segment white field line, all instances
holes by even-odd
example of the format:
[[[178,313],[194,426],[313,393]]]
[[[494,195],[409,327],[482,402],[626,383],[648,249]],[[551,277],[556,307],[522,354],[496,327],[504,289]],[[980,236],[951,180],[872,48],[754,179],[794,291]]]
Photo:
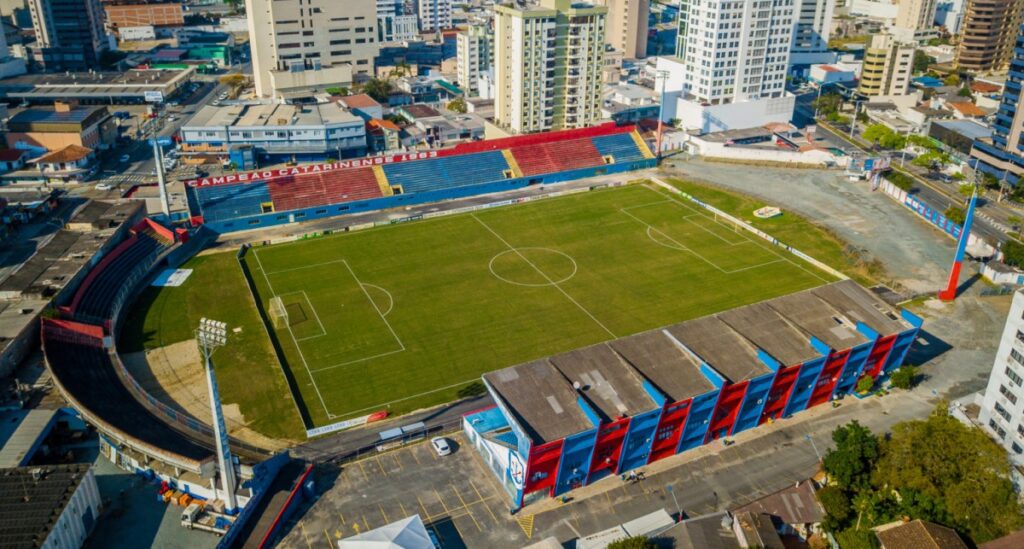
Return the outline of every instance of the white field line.
[[[292,331],[289,325],[288,327],[289,333],[298,352],[312,384],[324,410],[330,419],[336,418],[331,413],[326,405],[323,397],[316,383],[312,372]],[[269,278],[263,266],[256,249],[253,249],[253,254],[256,259],[270,291],[276,296]]]
[[[661,201],[653,202],[622,208],[619,210],[624,212],[630,210],[657,205],[669,203],[684,207],[687,211],[694,212],[680,217],[685,220],[732,246],[741,245],[752,241],[740,233],[740,241],[734,242],[727,239],[695,221],[691,221],[691,218],[697,217],[707,218],[707,216],[692,208],[690,206],[674,200],[668,199]],[[728,228],[728,226],[722,225]]]
[[[297,341],[303,341],[318,338],[327,335],[326,330],[320,319],[316,310],[308,296],[304,290],[299,290],[301,291],[290,292],[286,294],[281,294],[276,297],[283,297],[287,295],[293,295],[301,293],[309,306],[310,309],[313,313],[318,324],[321,332],[319,335],[309,336],[297,339]]]
[[[331,264],[340,263],[346,261],[342,259],[340,260],[335,260],[323,262],[321,263],[311,264],[293,268],[284,269],[268,273],[268,275],[273,275],[300,270],[309,269]]]
[[[599,326],[613,338],[618,337],[601,322],[588,310],[579,303],[537,266],[526,258],[518,249],[514,247],[473,213],[469,215],[486,229],[506,246],[515,253],[568,299],[595,322]]]
[[[404,344],[386,318],[385,313],[381,311],[368,292],[365,285],[358,278],[346,260],[341,260],[346,267],[364,295],[377,313],[399,346],[399,349],[390,351],[367,357],[356,359],[311,370],[311,372],[316,373],[378,358],[406,351]],[[392,297],[392,308],[394,304]]]
[[[465,381],[438,388],[397,399],[385,402],[361,409],[350,411],[345,411],[342,415],[336,417],[345,417],[358,414],[362,412],[381,409],[381,408],[390,406],[392,404],[416,398],[430,394],[469,384],[480,380],[479,376]]]
[[[746,239],[775,256],[788,262],[799,269],[828,284],[829,281],[818,274],[806,268],[798,263],[776,251],[772,246],[758,241],[759,239],[752,239],[743,235]],[[647,188],[671,201],[675,202],[693,211],[700,212],[688,204],[658,190],[647,186]],[[704,214],[700,214],[725,227],[730,226],[718,220],[717,216],[713,217]]]

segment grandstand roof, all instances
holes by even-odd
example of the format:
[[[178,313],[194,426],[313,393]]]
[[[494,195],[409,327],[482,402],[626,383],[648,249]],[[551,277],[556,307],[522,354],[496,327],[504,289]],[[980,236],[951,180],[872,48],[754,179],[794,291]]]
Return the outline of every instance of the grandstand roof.
[[[664,331],[659,329],[612,341],[608,344],[617,351],[625,361],[634,367],[672,401],[677,402],[706,393],[715,388],[699,371],[700,363],[684,351]]]
[[[855,329],[855,321],[864,322],[884,336],[903,332],[912,327],[872,293],[851,281],[843,281],[623,338],[486,374],[484,378],[537,445],[589,430],[592,426],[578,403],[573,381],[581,383],[580,395],[607,420],[652,409],[656,405],[642,385],[644,377],[674,403],[714,391],[716,386],[700,369],[702,361],[734,384],[772,372],[759,355],[759,348],[786,366],[799,364],[821,356],[809,343],[812,335],[840,351],[868,340]]]
[[[550,360],[561,373],[573,383],[580,383],[581,393],[596,409],[606,421],[638,414],[659,407],[642,386],[642,380],[633,369],[625,367],[623,360],[608,344],[599,344],[551,357]]]

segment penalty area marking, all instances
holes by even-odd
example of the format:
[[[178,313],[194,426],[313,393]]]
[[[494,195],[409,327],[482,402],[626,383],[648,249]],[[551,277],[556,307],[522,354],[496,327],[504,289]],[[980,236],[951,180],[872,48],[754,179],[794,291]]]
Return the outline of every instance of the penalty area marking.
[[[578,270],[578,266],[575,260],[571,256],[560,251],[549,248],[541,247],[518,247],[500,252],[491,259],[488,265],[489,270],[494,277],[509,284],[527,287],[540,287],[555,286],[565,282],[574,277]],[[508,254],[515,254],[525,260],[522,251],[532,251],[549,252],[563,257],[571,262],[572,266],[572,271],[566,276],[558,280],[553,280],[544,273],[540,273],[546,280],[546,282],[540,283],[529,283],[519,282],[502,276],[495,271],[494,264],[499,258]],[[527,260],[525,261],[531,265],[539,272],[541,271]]]
[[[322,334],[300,338],[295,341],[303,341],[320,337],[326,336],[327,332],[316,310],[308,296],[304,290],[298,290],[300,291],[290,292],[283,294],[276,295],[275,297],[282,298],[291,295],[302,294],[314,316]]]
[[[388,300],[388,306],[386,310],[380,313],[384,318],[393,310],[394,304],[394,299],[392,295],[389,291],[382,287],[377,285],[366,283],[360,284],[365,287],[373,288],[382,292],[387,296]]]

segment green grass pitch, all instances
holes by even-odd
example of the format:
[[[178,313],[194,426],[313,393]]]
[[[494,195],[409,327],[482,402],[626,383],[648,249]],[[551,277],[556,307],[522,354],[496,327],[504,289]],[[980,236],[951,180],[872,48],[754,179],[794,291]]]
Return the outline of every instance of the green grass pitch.
[[[386,408],[395,415],[443,403],[480,388],[480,374],[575,348],[824,284],[830,277],[796,257],[714,219],[711,214],[655,186],[633,185],[379,228],[250,250],[245,258],[265,309],[276,295],[288,312],[289,326],[275,330],[299,393],[296,401],[316,426]],[[147,288],[130,312],[118,344],[123,352],[159,347],[188,339],[201,316],[226,321],[232,328],[230,342],[213,357],[224,404],[237,404],[250,427],[269,436],[300,439],[304,429],[234,253],[208,253],[190,260],[183,267],[195,270],[185,284],[176,288]],[[744,219],[834,267],[853,272],[860,268],[838,239],[791,212],[772,219],[758,220],[750,214],[765,203],[693,183],[671,180],[680,189]]]
[[[484,372],[824,284],[830,277],[782,250],[710,217],[709,213],[654,186],[632,185],[476,212],[253,249],[245,257],[264,305],[269,311],[271,298],[280,298],[289,319],[275,329],[308,415],[317,426],[383,409],[399,413],[451,400],[474,385]]]

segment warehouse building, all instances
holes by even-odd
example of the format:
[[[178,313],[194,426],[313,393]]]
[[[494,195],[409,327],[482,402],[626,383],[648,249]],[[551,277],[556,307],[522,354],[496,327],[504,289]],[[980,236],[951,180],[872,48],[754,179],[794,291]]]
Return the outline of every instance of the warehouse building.
[[[909,310],[897,313],[871,293],[850,280],[821,287],[634,335],[486,374],[482,378],[497,406],[464,416],[463,430],[508,492],[516,509],[545,496],[558,496],[611,475],[622,474],[656,461],[791,415],[850,393],[862,376],[883,377],[901,365],[923,322]]]

